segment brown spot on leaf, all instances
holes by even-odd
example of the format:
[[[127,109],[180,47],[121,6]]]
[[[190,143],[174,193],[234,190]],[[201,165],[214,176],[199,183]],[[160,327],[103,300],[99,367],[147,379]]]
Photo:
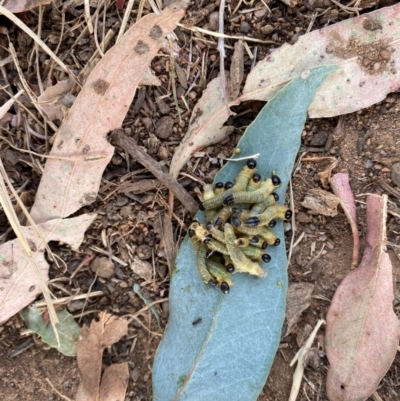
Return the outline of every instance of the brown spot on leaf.
[[[156,25],[151,29],[149,36],[153,39],[158,39],[163,36],[163,32],[160,26]]]
[[[139,41],[135,47],[134,50],[139,54],[144,54],[148,52],[149,50],[149,46],[144,42],[140,40]]]
[[[357,39],[353,37],[346,42],[337,34],[333,35],[326,49],[326,53],[333,53],[337,58],[345,59],[356,58],[358,64],[363,71],[370,75],[382,74],[384,72],[389,72],[391,68],[395,68],[395,64],[391,57],[392,53],[396,50],[389,46],[388,40],[379,40],[369,43],[362,43]]]
[[[368,30],[369,31],[381,30],[382,28],[381,24],[377,21],[369,17],[365,17],[367,18],[364,18],[362,24],[364,29]]]
[[[32,252],[36,252],[37,248],[35,243],[29,239],[27,239],[27,242]]]
[[[92,85],[95,92],[100,95],[104,95],[109,87],[110,85],[108,82],[102,79],[97,79]]]
[[[83,149],[83,153],[86,154],[90,151],[90,146],[87,144],[86,144]]]
[[[29,287],[29,292],[33,292],[35,289],[35,285],[33,285]]]

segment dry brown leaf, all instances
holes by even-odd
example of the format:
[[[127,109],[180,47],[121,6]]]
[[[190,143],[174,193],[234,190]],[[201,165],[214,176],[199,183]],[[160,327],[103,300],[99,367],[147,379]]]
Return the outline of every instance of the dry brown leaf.
[[[315,215],[320,214],[333,217],[337,215],[337,207],[339,203],[339,199],[331,193],[318,188],[313,189],[309,190],[305,198],[302,203],[302,206],[308,209],[310,214]]]
[[[173,30],[184,14],[187,2],[183,0],[170,3],[163,11],[161,15],[148,14],[128,30],[120,41],[107,52],[105,56],[93,70],[58,132],[56,139],[50,154],[56,158],[47,160],[44,172],[31,213],[34,220],[38,222],[67,217],[82,207],[91,203],[96,199],[102,173],[112,156],[114,148],[106,141],[106,133],[120,127],[133,99],[138,84],[161,45],[165,36]]]
[[[18,239],[6,242],[0,246],[0,324],[8,319],[23,308],[33,302],[41,292],[39,280],[32,267]],[[38,228],[47,242],[52,241],[61,241],[70,245],[72,249],[77,249],[83,240],[84,233],[94,219],[95,215],[86,214],[81,216],[65,220],[56,220],[47,222],[39,225]],[[42,276],[47,280],[49,266],[45,258],[44,251],[45,246],[32,227],[20,227],[31,248],[34,258],[42,273]]]
[[[138,256],[134,256],[133,264],[132,262],[130,265],[132,271],[140,277],[147,281],[147,280],[151,280],[153,274],[153,270],[152,265],[148,262],[144,260],[141,260]]]
[[[226,137],[230,131],[229,127],[223,126],[224,122],[228,119],[229,116],[226,104],[223,100],[222,94],[221,79],[217,77],[209,83],[201,98],[194,108],[189,124],[188,130],[180,145],[176,150],[171,162],[170,173],[176,180],[180,171],[185,164],[195,152],[213,143],[217,143]]]
[[[380,381],[390,367],[395,357],[400,337],[400,325],[397,317],[393,310],[393,287],[392,266],[388,255],[385,250],[387,206],[387,196],[370,195],[367,199],[367,222],[366,245],[360,266],[348,274],[337,289],[328,312],[325,340],[325,346],[330,365],[327,378],[327,393],[330,401],[342,401],[365,400],[376,390]]]
[[[64,116],[63,108],[59,101],[63,95],[67,94],[71,89],[73,85],[74,81],[70,78],[59,82],[53,86],[48,87],[43,94],[38,97],[38,107],[46,114],[48,118],[52,121],[57,119],[62,120]]]
[[[90,327],[84,325],[77,346],[77,356],[78,364],[81,374],[81,382],[78,388],[76,397],[76,401],[123,400],[128,382],[128,368],[126,364],[112,365],[104,372],[103,380],[100,386],[100,382],[102,367],[102,355],[105,348],[120,340],[121,337],[127,334],[128,324],[126,320],[111,315],[105,312],[101,312],[99,316],[99,322],[93,321]]]
[[[10,11],[14,13],[19,13],[30,10],[37,7],[51,3],[52,0],[5,0],[5,3],[3,3],[3,6]]]
[[[310,306],[311,300],[311,295],[314,289],[314,284],[308,283],[290,283],[288,287],[287,297],[286,314],[287,328],[284,336],[290,334],[294,326],[297,322],[302,312]]]
[[[129,379],[129,369],[127,363],[122,363],[118,364],[114,364],[106,368],[103,374],[100,389],[99,401],[122,401],[125,399],[125,395]]]

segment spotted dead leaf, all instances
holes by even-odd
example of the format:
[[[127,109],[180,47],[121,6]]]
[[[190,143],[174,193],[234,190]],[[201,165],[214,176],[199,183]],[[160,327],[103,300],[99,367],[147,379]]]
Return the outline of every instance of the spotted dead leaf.
[[[120,127],[134,97],[136,88],[154,56],[156,55],[163,42],[163,38],[174,29],[185,12],[187,0],[171,2],[160,15],[148,14],[131,27],[117,44],[107,52],[105,56],[92,71],[59,130],[50,154],[53,158],[47,160],[44,172],[31,213],[36,223],[53,219],[67,217],[82,207],[93,202],[96,198],[102,174],[112,156],[114,149],[107,141],[106,134],[110,131]]]
[[[102,356],[104,349],[110,346],[121,339],[121,337],[127,334],[128,324],[126,320],[117,317],[102,311],[99,316],[99,321],[93,321],[89,327],[84,325],[77,344],[77,358],[81,376],[81,382],[78,388],[76,397],[76,401],[101,401],[122,400],[124,399],[129,377],[129,372],[127,363],[115,364],[108,367],[104,372],[101,381],[102,365]]]
[[[258,63],[248,76],[243,90],[243,94],[230,102],[228,106],[233,107],[244,101],[256,100],[268,101],[289,82],[312,68],[324,65],[339,65],[341,69],[329,77],[318,90],[314,99],[308,110],[309,116],[313,118],[329,117],[350,113],[370,106],[382,100],[390,93],[398,89],[400,84],[400,31],[398,21],[400,14],[400,3],[356,18],[352,18],[304,35],[293,45],[285,44]],[[187,132],[175,153],[170,166],[170,174],[176,178],[185,164],[196,151],[225,139],[229,133],[224,124],[228,117],[226,104],[222,101],[221,80],[219,76],[210,82],[193,111]]]
[[[183,16],[188,3],[186,0],[171,2],[160,15],[148,14],[126,32],[121,41],[112,48],[92,71],[57,134],[50,154],[53,158],[47,160],[31,214],[47,241],[54,240],[76,245],[76,238],[80,238],[79,247],[85,231],[94,218],[92,215],[83,215],[78,218],[62,220],[84,206],[95,201],[103,172],[112,156],[114,148],[106,141],[106,133],[120,127],[131,103],[140,80],[163,42],[164,36],[171,32]],[[0,320],[4,321],[31,302],[40,292],[37,278],[18,242],[15,240],[2,245],[0,261]],[[30,228],[25,228],[28,239],[35,248],[35,258],[46,282],[48,278],[48,266],[43,254],[43,244],[38,240],[38,236],[32,232]]]
[[[23,308],[33,302],[41,292],[39,279],[30,264],[29,260],[24,251],[18,239],[16,239],[0,245],[0,324],[4,322]],[[85,215],[64,220],[55,220],[40,224],[38,228],[47,242],[52,241],[61,241],[71,246],[72,249],[77,249],[80,245],[83,239],[84,233],[96,216],[94,215],[85,214]],[[23,234],[27,240],[33,253],[33,257],[40,269],[45,281],[48,281],[48,272],[49,266],[44,254],[44,245],[41,239],[31,227],[21,227]]]
[[[317,215],[319,214],[332,217],[337,215],[337,207],[339,203],[339,199],[331,193],[326,191],[319,188],[314,188],[309,190],[305,198],[302,203],[302,206],[308,209],[310,214]]]

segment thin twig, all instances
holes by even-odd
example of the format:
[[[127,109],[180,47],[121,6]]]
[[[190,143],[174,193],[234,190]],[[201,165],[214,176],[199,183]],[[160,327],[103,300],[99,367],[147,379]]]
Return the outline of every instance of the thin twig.
[[[171,191],[182,203],[193,216],[198,210],[198,205],[186,190],[170,175],[162,171],[161,165],[139,147],[134,140],[121,133],[117,133],[113,138],[114,142],[127,151],[139,163],[143,165]]]
[[[297,360],[297,364],[295,372],[293,376],[293,380],[292,387],[289,399],[289,401],[295,401],[297,397],[299,391],[305,368],[304,364],[305,358],[311,348],[312,344],[317,333],[321,325],[326,322],[323,320],[319,320],[313,331],[303,346],[299,350],[296,354],[292,361],[291,360],[290,366],[293,366]]]
[[[228,103],[229,101],[227,93],[227,82],[225,72],[224,62],[225,56],[224,41],[224,37],[220,36],[218,39],[218,49],[220,56],[220,71],[221,87],[223,100],[225,104],[228,115],[232,114]],[[219,17],[219,28],[218,32],[222,35],[224,34],[224,18],[225,4],[225,0],[220,0]]]

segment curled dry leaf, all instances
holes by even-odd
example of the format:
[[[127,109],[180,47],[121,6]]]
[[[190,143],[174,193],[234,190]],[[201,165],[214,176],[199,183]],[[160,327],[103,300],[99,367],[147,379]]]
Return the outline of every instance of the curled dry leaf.
[[[400,32],[395,22],[400,16],[400,4],[391,7],[383,8],[357,18],[349,19],[302,36],[294,45],[285,44],[257,64],[248,76],[242,95],[229,103],[229,107],[235,106],[244,101],[255,100],[268,101],[291,80],[312,68],[323,65],[339,65],[342,69],[329,77],[319,89],[308,111],[311,118],[317,118],[347,114],[367,107],[384,99],[388,93],[398,89],[400,80]],[[171,164],[170,173],[176,178],[182,168],[194,152],[224,139],[229,133],[223,125],[229,116],[222,98],[220,84],[221,80],[219,77],[210,82],[193,111],[188,131],[173,158]],[[371,29],[371,21],[380,21],[379,29]]]
[[[360,242],[357,224],[356,219],[356,208],[352,191],[350,187],[349,181],[349,177],[347,173],[337,173],[332,177],[331,182],[332,189],[335,194],[338,198],[348,220],[350,224],[353,236],[353,247],[352,268],[356,268],[358,264],[358,259],[360,248]]]
[[[0,246],[0,288],[3,288],[0,292],[0,324],[5,321],[26,306],[35,300],[37,296],[41,293],[39,279],[33,269],[18,239],[6,242]],[[38,228],[47,242],[52,241],[61,241],[70,245],[72,249],[77,249],[82,242],[84,233],[96,216],[87,214],[81,216],[64,220],[54,220],[38,225]],[[34,258],[42,273],[42,276],[47,279],[49,266],[44,255],[44,251],[45,245],[32,227],[21,227],[21,230],[27,241],[31,249]]]
[[[310,190],[309,190],[303,202],[302,201],[302,206],[309,209],[309,213],[314,215],[321,214],[327,216],[337,216],[337,205],[339,204],[339,200],[336,196],[329,192],[323,190],[319,188],[315,188]]]
[[[101,312],[99,316],[99,322],[93,321],[90,327],[84,325],[77,344],[77,359],[82,379],[77,392],[76,401],[86,401],[113,400],[124,399],[126,389],[129,377],[128,367],[126,363],[108,367],[104,373],[101,385],[100,380],[102,368],[102,356],[103,350],[119,340],[123,336],[127,334],[127,329],[128,325],[126,320],[111,315],[105,312]],[[113,393],[106,393],[109,391]]]
[[[179,146],[176,150],[172,159],[170,169],[170,173],[174,178],[178,177],[180,171],[185,164],[195,152],[213,143],[217,143],[225,138],[231,132],[228,126],[223,127],[224,122],[228,119],[229,115],[227,109],[226,104],[222,99],[222,92],[221,79],[217,77],[209,83],[201,98],[195,107],[191,116],[187,133]]]
[[[161,15],[148,14],[128,30],[120,41],[107,52],[105,56],[93,70],[58,132],[57,136],[50,154],[55,158],[47,160],[44,172],[31,213],[36,222],[43,222],[51,219],[67,217],[82,207],[93,202],[96,198],[102,174],[112,156],[114,148],[106,141],[106,133],[120,127],[132,101],[138,84],[161,45],[164,37],[174,29],[184,14],[187,2],[183,0],[170,3],[163,11]]]
[[[38,97],[39,107],[47,116],[51,121],[57,119],[62,120],[64,116],[62,105],[59,101],[63,95],[67,94],[71,89],[74,81],[70,78],[63,81],[58,82],[56,85],[48,87],[43,94]]]
[[[284,336],[286,336],[290,334],[294,326],[297,322],[302,312],[307,309],[310,305],[311,301],[311,295],[314,289],[314,284],[308,283],[290,283],[288,287],[286,308],[286,312],[285,316],[287,324],[287,327]]]
[[[393,289],[392,266],[388,255],[385,250],[386,228],[387,196],[370,195],[367,200],[367,222],[366,245],[360,266],[348,274],[337,289],[327,315],[326,340],[326,351],[330,365],[327,378],[327,393],[330,401],[341,401],[366,400],[376,389],[380,381],[388,370],[395,357],[400,337],[400,328],[399,321],[393,310]]]

